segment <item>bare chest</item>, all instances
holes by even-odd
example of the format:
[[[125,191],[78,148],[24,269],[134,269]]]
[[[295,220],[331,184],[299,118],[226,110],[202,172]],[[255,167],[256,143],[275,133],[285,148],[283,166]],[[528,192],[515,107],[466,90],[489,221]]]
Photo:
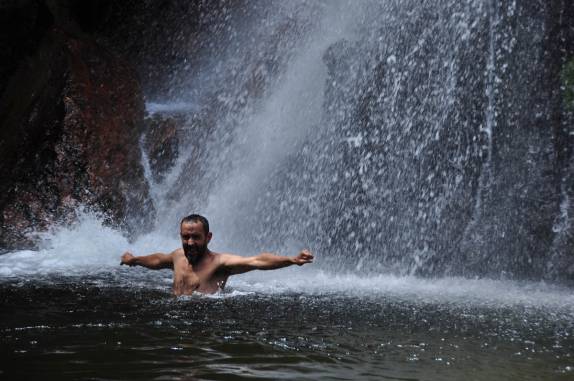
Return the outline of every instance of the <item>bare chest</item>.
[[[220,275],[216,274],[215,268],[209,265],[196,268],[188,265],[187,261],[183,261],[174,267],[174,277],[173,290],[176,295],[189,295],[194,292],[213,293],[223,288],[225,281]]]

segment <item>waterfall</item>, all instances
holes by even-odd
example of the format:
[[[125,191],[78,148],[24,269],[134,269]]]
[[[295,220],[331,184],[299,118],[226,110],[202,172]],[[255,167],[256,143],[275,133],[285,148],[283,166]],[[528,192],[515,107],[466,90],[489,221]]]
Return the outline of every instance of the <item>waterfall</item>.
[[[468,245],[474,245],[483,238],[477,234],[477,224],[480,224],[483,212],[483,199],[489,191],[493,178],[492,168],[493,144],[493,132],[496,127],[497,120],[496,115],[496,95],[497,65],[496,40],[497,36],[496,29],[499,22],[499,13],[498,2],[494,1],[490,1],[487,8],[488,18],[488,57],[486,63],[485,93],[487,100],[484,121],[484,126],[480,126],[480,132],[484,134],[485,146],[481,151],[481,156],[483,160],[480,173],[478,177],[478,184],[472,216],[464,231],[462,238],[463,242]],[[479,261],[481,258],[474,258],[470,261]],[[467,245],[466,250],[470,250]]]
[[[493,131],[496,127],[496,35],[496,27],[498,23],[499,13],[497,2],[489,2],[489,35],[487,73],[486,93],[488,101],[485,119],[486,124],[483,130],[486,136],[487,145],[486,150],[486,157],[479,180],[479,194],[477,198],[477,203],[476,210],[480,214],[481,202],[482,197],[480,193],[489,185],[492,180],[492,172]]]
[[[547,276],[547,243],[555,240],[551,227],[562,226],[555,212],[565,214],[567,197],[558,208],[547,173],[552,170],[552,135],[537,124],[540,116],[533,110],[538,89],[545,84],[536,79],[546,47],[544,21],[548,7],[537,9],[512,1],[452,0],[430,1],[298,1],[284,3],[247,1],[214,15],[202,15],[211,25],[194,54],[172,70],[169,93],[149,95],[147,112],[167,120],[177,116],[177,156],[160,177],[154,177],[144,143],[142,157],[157,214],[154,230],[132,242],[139,251],[177,244],[177,229],[180,217],[192,212],[206,214],[214,230],[214,249],[250,254],[265,250],[291,253],[306,246],[315,251],[323,269],[368,274],[492,276],[518,278]],[[182,49],[190,42],[182,38]]]
[[[219,53],[188,78],[180,78],[179,96],[172,104],[194,104],[187,112],[186,130],[201,137],[201,145],[182,138],[180,158],[167,175],[162,188],[168,202],[161,201],[158,225],[173,227],[180,216],[195,210],[206,214],[213,222],[218,244],[229,250],[252,253],[262,249],[289,252],[306,245],[319,253],[326,267],[343,271],[410,274],[457,274],[519,277],[534,255],[544,262],[545,253],[524,253],[519,243],[529,221],[507,220],[512,214],[531,213],[516,203],[531,195],[511,190],[524,180],[508,170],[522,168],[521,158],[507,147],[520,143],[536,165],[532,184],[544,180],[545,136],[538,147],[527,118],[519,126],[512,114],[529,102],[516,76],[532,73],[538,64],[535,52],[543,47],[541,23],[511,0],[503,3],[468,0],[463,2],[445,1],[434,3],[408,1],[372,2],[295,2],[285,5],[245,3],[265,16],[265,21],[254,18],[214,38],[211,45]],[[502,246],[507,253],[492,253]],[[525,62],[512,62],[518,54]],[[507,94],[517,94],[510,102]]]
[[[489,102],[481,110],[489,118],[484,129],[492,146],[494,102],[492,74],[484,85],[482,75],[472,72],[476,48],[484,45],[483,26],[490,25],[488,71],[494,73],[494,28],[482,2],[422,4],[415,2],[359,2],[352,6],[344,2],[302,3],[273,7],[273,17],[263,25],[243,26],[259,42],[246,48],[241,32],[231,32],[235,39],[219,63],[197,70],[203,79],[192,78],[191,85],[205,82],[205,77],[230,84],[192,91],[203,94],[203,114],[217,113],[213,126],[207,127],[199,111],[190,112],[188,130],[201,135],[200,129],[212,129],[199,148],[186,141],[180,147],[182,155],[164,181],[175,200],[160,207],[158,225],[193,210],[206,213],[219,228],[224,248],[252,252],[262,247],[284,251],[304,245],[327,254],[324,260],[334,268],[409,273],[431,272],[446,244],[436,238],[440,224],[451,225],[454,234],[461,234],[448,218],[452,213],[466,214],[471,206],[476,169],[480,167],[480,146],[472,140],[479,136],[478,126],[471,124],[461,103],[472,101],[474,86],[487,88]],[[256,91],[246,89],[254,72],[262,78]],[[193,181],[181,176],[195,165]],[[184,98],[176,100],[177,104],[197,103]],[[452,211],[453,200],[459,204],[461,211]],[[260,31],[276,38],[267,41]],[[196,155],[183,147],[193,145]],[[261,65],[261,58],[273,64]]]

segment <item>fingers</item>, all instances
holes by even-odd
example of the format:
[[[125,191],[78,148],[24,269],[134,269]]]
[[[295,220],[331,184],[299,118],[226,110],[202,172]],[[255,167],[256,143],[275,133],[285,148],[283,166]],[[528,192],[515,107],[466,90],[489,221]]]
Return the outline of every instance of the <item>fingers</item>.
[[[299,254],[297,260],[298,258],[298,265],[302,265],[308,263],[312,263],[314,258],[313,254],[307,249],[303,249]]]
[[[120,265],[130,265],[130,259],[133,258],[133,254],[131,252],[127,251],[126,252],[125,251],[121,257],[121,260]]]
[[[311,259],[315,258],[314,257],[312,253],[307,249],[305,249],[301,251],[299,256],[301,257],[299,258]]]

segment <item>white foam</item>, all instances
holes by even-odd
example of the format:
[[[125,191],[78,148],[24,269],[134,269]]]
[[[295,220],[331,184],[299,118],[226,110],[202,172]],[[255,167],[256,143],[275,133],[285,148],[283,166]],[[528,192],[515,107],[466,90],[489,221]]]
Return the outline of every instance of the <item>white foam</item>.
[[[19,276],[32,274],[92,272],[99,271],[118,263],[118,248],[128,246],[127,240],[118,232],[104,225],[97,217],[81,210],[78,214],[79,219],[77,223],[67,227],[56,227],[51,234],[46,233],[39,237],[41,250],[35,251],[27,250],[10,253],[0,256],[0,276]]]
[[[39,250],[25,250],[13,252],[0,256],[0,277],[23,277],[36,274],[44,275],[49,274],[74,275],[81,274],[92,274],[100,272],[108,272],[119,266],[121,254],[128,250],[140,255],[153,251],[169,242],[173,248],[173,241],[152,233],[142,237],[135,243],[130,244],[127,238],[120,232],[105,225],[100,217],[81,208],[77,213],[78,221],[68,226],[57,226],[50,232],[39,235]]]
[[[362,276],[358,274],[336,274],[325,271],[314,271],[309,268],[305,271],[295,268],[271,272],[255,272],[230,279],[228,285],[239,290],[250,290],[258,293],[271,294],[299,293],[311,295],[329,294],[334,295],[363,297],[384,296],[419,302],[491,306],[496,307],[506,306],[511,307],[521,306],[538,308],[547,307],[553,309],[560,309],[574,315],[574,295],[570,288],[538,282],[525,282],[453,277],[428,279],[411,276],[399,276],[390,274],[370,276]]]
[[[570,288],[539,282],[526,282],[480,279],[468,279],[459,277],[432,279],[386,274],[365,276],[355,273],[335,273],[321,267],[319,254],[315,264],[272,271],[257,271],[229,278],[228,287],[233,291],[207,297],[229,297],[249,295],[253,293],[272,295],[295,293],[311,296],[315,295],[350,296],[362,298],[377,297],[389,297],[418,302],[474,305],[547,308],[550,314],[557,311],[574,315],[574,295]],[[0,278],[29,278],[34,275],[95,276],[100,273],[111,274],[126,270],[119,266],[121,254],[128,249],[138,255],[174,249],[178,246],[177,236],[166,237],[156,233],[151,233],[130,244],[121,233],[104,225],[99,217],[81,210],[78,214],[78,222],[72,225],[55,229],[52,233],[43,235],[40,251],[25,250],[0,255]],[[158,289],[158,276],[162,275],[160,288],[169,289],[171,274],[161,274],[141,268],[129,270],[129,279],[122,276],[118,278],[121,283],[124,278],[127,284],[137,283],[141,288]]]

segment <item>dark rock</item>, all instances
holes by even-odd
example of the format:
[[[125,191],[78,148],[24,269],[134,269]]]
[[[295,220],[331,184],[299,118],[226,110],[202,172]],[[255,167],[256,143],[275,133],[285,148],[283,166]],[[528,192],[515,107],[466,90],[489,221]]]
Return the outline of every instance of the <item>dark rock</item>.
[[[148,187],[143,175],[138,144],[144,112],[143,99],[137,79],[130,66],[111,55],[103,48],[87,38],[76,37],[55,28],[45,36],[35,56],[22,64],[17,74],[13,76],[2,97],[0,105],[0,222],[2,229],[0,248],[9,249],[34,246],[34,242],[29,238],[28,233],[45,229],[55,222],[73,218],[76,207],[81,204],[104,213],[108,222],[133,231],[135,225],[128,218],[133,210],[142,211],[149,218],[153,209],[148,196]],[[136,215],[130,218],[142,218]]]
[[[173,165],[178,155],[178,129],[186,122],[182,116],[168,116],[160,114],[155,114],[145,119],[146,131],[143,147],[147,154],[154,182],[158,183],[162,181],[166,173]]]
[[[0,45],[3,49],[0,49],[0,94],[2,93],[11,77],[17,70],[19,65],[24,57],[31,55],[36,51],[43,36],[53,23],[53,18],[47,7],[43,3],[30,0],[19,0],[21,1],[0,2]]]

